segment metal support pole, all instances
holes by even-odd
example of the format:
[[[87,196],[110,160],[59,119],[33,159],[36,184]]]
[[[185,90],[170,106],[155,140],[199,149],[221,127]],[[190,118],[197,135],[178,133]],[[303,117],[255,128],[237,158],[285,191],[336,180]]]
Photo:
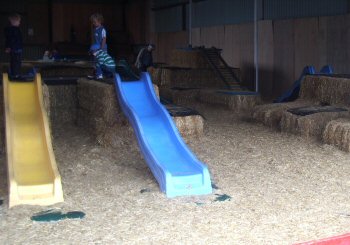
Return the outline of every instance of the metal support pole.
[[[191,49],[192,45],[192,0],[189,0],[189,21],[188,19],[189,25],[188,29],[189,33],[189,46]]]
[[[259,55],[259,48],[258,43],[259,39],[258,26],[258,0],[254,0],[254,56],[255,74],[255,92],[259,92],[259,61],[258,63]]]

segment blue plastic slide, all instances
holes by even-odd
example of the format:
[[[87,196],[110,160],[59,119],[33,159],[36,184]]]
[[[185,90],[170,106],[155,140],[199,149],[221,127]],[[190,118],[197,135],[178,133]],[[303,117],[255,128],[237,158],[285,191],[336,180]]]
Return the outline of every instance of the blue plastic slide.
[[[140,80],[134,81],[122,81],[118,73],[116,76],[116,90],[120,104],[124,113],[133,127],[142,153],[148,165],[159,184],[161,191],[165,192],[168,197],[172,197],[186,195],[195,195],[210,194],[212,190],[209,172],[206,165],[199,161],[193,153],[189,149],[181,137],[171,117],[164,107],[156,97],[151,80],[148,73],[141,73]]]

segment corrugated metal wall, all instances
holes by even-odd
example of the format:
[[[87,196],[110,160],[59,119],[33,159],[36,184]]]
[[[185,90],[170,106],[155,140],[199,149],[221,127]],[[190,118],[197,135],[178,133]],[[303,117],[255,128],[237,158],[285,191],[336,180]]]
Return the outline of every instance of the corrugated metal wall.
[[[297,18],[306,17],[323,16],[327,16],[345,14],[348,12],[348,0],[264,0],[264,19],[269,19],[273,20],[280,19]]]
[[[217,0],[209,0],[193,4],[193,27],[213,26],[218,25],[230,24],[234,24],[253,21],[254,17],[254,0]]]
[[[156,11],[154,15],[155,17],[155,28],[156,32],[174,32],[181,31],[182,29],[182,7],[180,6],[176,6],[178,7],[175,7],[158,11]]]
[[[153,0],[153,7],[160,7],[176,4],[181,3],[185,0]]]
[[[259,4],[259,20],[271,20],[297,18],[303,17],[326,16],[339,15],[348,13],[349,4],[349,0],[258,0]],[[193,3],[193,27],[201,27],[243,23],[246,22],[252,22],[254,18],[254,0],[207,0]],[[158,32],[166,32],[181,31],[183,26],[182,9],[181,5],[171,8],[155,10],[155,30]],[[153,4],[155,8],[186,2],[179,0],[155,0]],[[188,18],[188,5],[185,12]]]

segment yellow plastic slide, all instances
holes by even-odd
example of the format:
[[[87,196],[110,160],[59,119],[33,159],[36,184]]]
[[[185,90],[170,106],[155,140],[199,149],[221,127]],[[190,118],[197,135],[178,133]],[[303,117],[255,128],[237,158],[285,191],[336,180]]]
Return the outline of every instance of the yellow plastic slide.
[[[42,87],[42,83],[40,74],[36,74],[34,81],[29,82],[9,81],[7,73],[3,74],[3,81],[6,133],[6,141],[8,172],[9,200],[9,207],[22,204],[41,205],[50,205],[59,202],[63,202],[63,195],[60,176],[56,164],[51,142],[50,132],[47,115],[43,104]]]

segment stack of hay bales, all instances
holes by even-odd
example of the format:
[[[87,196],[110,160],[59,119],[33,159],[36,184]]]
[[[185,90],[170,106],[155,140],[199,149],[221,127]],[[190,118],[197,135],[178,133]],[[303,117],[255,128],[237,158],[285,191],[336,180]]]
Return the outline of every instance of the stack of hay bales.
[[[128,139],[131,139],[131,130],[117,102],[116,94],[114,89],[114,85],[83,78],[78,80],[77,88],[78,92],[77,94],[78,100],[78,112],[77,125],[86,128],[97,140],[101,145],[115,147],[118,145],[128,143]],[[120,137],[121,134],[127,137]],[[127,140],[122,142],[121,139]]]
[[[350,80],[345,78],[341,78],[322,76],[306,76],[301,86],[300,95],[300,99],[308,102],[308,106],[319,105],[325,104],[326,105],[332,105],[340,107],[349,108],[350,104]],[[311,137],[316,137],[320,139],[326,126],[330,121],[343,117],[347,117],[349,113],[348,111],[338,112],[322,112],[305,116],[301,116],[295,115],[287,111],[284,111],[281,120],[281,127],[282,131],[290,132],[302,135],[308,138]]]
[[[338,127],[339,123],[338,119],[343,123],[343,119],[338,118],[349,118],[350,98],[350,79],[345,78],[321,76],[306,76],[302,82],[300,92],[300,98],[293,102],[256,106],[253,116],[256,120],[261,122],[268,126],[280,128],[282,131],[289,132],[301,135],[307,138],[314,137],[320,139],[324,138],[325,142],[331,143],[333,138],[328,135],[332,133],[334,126]],[[321,106],[323,105],[329,105],[343,108],[348,111],[340,111],[320,112],[313,114],[303,116],[294,114],[286,110],[294,108]],[[346,122],[344,126],[346,129]],[[334,123],[329,123],[334,121]]]
[[[92,74],[93,70],[93,66],[89,63],[85,64],[79,64],[59,62],[51,62],[47,63],[43,62],[36,62],[35,64],[43,79],[57,77],[61,78],[59,84],[47,85],[43,85],[44,102],[48,116],[50,120],[50,123],[53,129],[63,124],[76,124],[77,116],[77,106],[78,102],[77,97],[77,86],[75,83],[65,82],[64,77],[85,77]]]
[[[350,106],[350,79],[348,78],[337,77],[317,76],[306,76],[302,84],[300,92],[300,98],[318,102],[325,104],[336,105]]]
[[[135,137],[133,134],[133,130],[129,123],[123,114],[118,102],[114,84],[109,84],[97,81],[82,78],[78,80],[78,117],[77,121],[79,126],[84,127],[92,134],[101,145],[109,147],[116,148],[122,145],[127,145],[136,144]],[[190,117],[180,117],[173,118],[182,136],[187,137],[197,136],[203,133],[203,119],[199,116],[192,116]],[[157,96],[159,96],[157,86],[154,85]]]
[[[281,129],[281,125],[280,125],[283,114],[286,110],[291,108],[307,106],[309,103],[308,101],[300,100],[297,101],[288,103],[282,103],[268,104],[258,105],[254,107],[252,113],[252,117],[257,121],[262,123],[267,126],[272,128]]]
[[[295,115],[287,111],[284,111],[282,116],[281,123],[280,123],[282,131],[301,135],[307,138],[314,137],[321,139],[322,137],[323,131],[328,123],[333,120],[339,118],[346,117],[349,115],[349,111],[339,112],[322,112],[309,115],[305,116],[301,116]]]
[[[232,95],[221,93],[216,93],[216,90],[222,90],[227,89],[227,85],[216,74],[212,69],[210,65],[200,50],[194,50],[176,49],[172,51],[169,67],[165,66],[152,70],[151,75],[154,83],[160,86],[160,93],[162,97],[175,103],[181,105],[186,105],[194,101],[198,100],[202,102],[214,104],[223,105],[232,110],[243,110],[250,109],[260,101],[260,96],[256,95]],[[233,73],[240,79],[240,70],[236,68],[232,68]]]

